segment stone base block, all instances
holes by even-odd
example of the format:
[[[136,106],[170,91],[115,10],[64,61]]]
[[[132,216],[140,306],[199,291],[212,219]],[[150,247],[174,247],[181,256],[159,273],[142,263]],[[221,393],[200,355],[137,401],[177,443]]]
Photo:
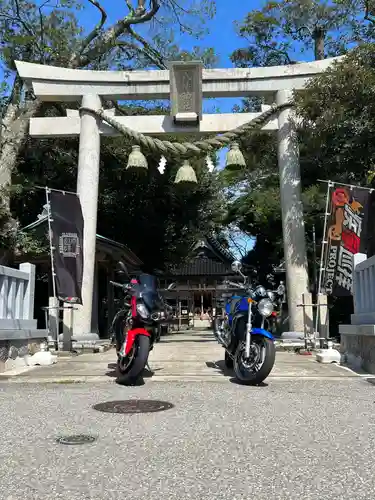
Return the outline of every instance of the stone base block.
[[[369,332],[371,328],[366,329],[362,328],[363,329],[358,328],[357,332],[366,330],[366,333],[348,333],[344,333],[345,328],[340,328],[341,338],[341,353],[344,357],[344,361],[347,365],[356,370],[363,370],[368,373],[375,374],[375,336],[370,334]],[[365,325],[363,326],[373,327],[373,325]]]

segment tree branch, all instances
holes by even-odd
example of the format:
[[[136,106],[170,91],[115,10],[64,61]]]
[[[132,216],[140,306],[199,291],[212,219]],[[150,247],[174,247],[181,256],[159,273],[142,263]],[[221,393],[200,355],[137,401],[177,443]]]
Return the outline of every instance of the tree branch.
[[[95,45],[84,54],[80,53],[77,55],[74,53],[68,65],[73,68],[86,66],[111,48],[116,46],[116,42],[120,36],[126,32],[129,27],[133,25],[145,23],[151,20],[157,13],[160,7],[160,0],[151,0],[151,5],[149,10],[140,15],[139,14],[139,9],[127,16],[116,23],[100,34],[96,39]]]
[[[273,52],[282,56],[284,56],[285,60],[288,64],[294,64],[297,62],[293,60],[292,60],[286,50],[274,47],[269,46],[266,44],[257,43],[257,46],[271,52]]]
[[[107,14],[105,10],[101,5],[98,0],[88,0],[89,2],[99,10],[101,14],[101,18],[100,20],[93,29],[88,35],[82,43],[80,54],[84,53],[83,52],[98,35],[100,34],[107,19]]]
[[[365,0],[365,14],[364,19],[372,23],[373,24],[375,24],[375,19],[373,16],[373,9],[374,11],[372,4],[370,7],[371,0]]]
[[[38,7],[39,14],[40,32],[41,52],[41,62],[44,63],[45,61],[45,54],[44,47],[45,49],[44,36],[44,26],[42,9],[48,2],[49,4],[49,0],[46,0],[45,2]]]
[[[134,9],[131,3],[131,0],[125,0],[126,3],[130,13],[133,13],[134,11]]]
[[[137,52],[143,53],[144,56],[151,62],[156,66],[161,69],[167,69],[166,65],[164,64],[156,52],[155,53],[149,52],[146,48],[142,48],[137,45],[134,43],[129,42],[125,41],[118,41],[117,43],[116,41],[116,46],[126,51],[126,49],[133,50]],[[153,50],[150,46],[150,51]]]
[[[167,66],[157,50],[156,50],[140,35],[133,30],[131,26],[127,27],[127,32],[134,38],[143,45],[144,49],[138,49],[146,54],[146,55],[158,68],[163,69],[167,69]]]
[[[185,32],[191,34],[193,33],[192,29],[187,26],[180,21],[180,17],[178,12],[177,9],[179,9],[186,13],[188,13],[186,10],[181,7],[178,3],[173,0],[170,0],[170,4],[174,14],[176,20],[180,27],[180,30]]]

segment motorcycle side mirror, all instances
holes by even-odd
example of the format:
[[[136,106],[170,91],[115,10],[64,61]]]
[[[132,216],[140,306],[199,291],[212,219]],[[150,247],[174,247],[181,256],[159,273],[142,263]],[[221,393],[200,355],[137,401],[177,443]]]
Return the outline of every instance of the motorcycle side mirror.
[[[167,289],[168,291],[172,290],[176,288],[176,282],[172,282],[172,283],[168,285]]]
[[[237,273],[241,273],[240,272],[242,268],[242,265],[240,261],[235,260],[235,261],[232,262],[231,267],[232,271]]]

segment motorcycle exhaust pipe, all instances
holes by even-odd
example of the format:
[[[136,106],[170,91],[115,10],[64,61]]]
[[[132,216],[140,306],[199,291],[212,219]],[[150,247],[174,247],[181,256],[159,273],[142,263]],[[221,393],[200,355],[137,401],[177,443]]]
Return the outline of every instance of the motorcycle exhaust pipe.
[[[225,345],[224,339],[223,339],[221,330],[219,328],[215,328],[213,332],[216,339],[221,345]]]

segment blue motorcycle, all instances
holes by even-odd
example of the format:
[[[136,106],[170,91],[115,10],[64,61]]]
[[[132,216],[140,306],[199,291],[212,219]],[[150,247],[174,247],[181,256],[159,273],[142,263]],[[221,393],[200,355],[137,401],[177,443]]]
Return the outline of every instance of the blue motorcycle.
[[[232,270],[239,273],[244,279],[244,284],[226,282],[230,286],[240,290],[239,294],[231,296],[225,307],[225,315],[221,318],[216,318],[214,322],[214,334],[219,343],[225,348],[225,363],[227,368],[234,369],[235,376],[241,383],[249,385],[257,385],[264,381],[270,373],[275,363],[275,347],[273,335],[264,328],[266,318],[272,315],[274,308],[272,292],[267,292],[264,287],[259,286],[254,289],[247,284],[247,278],[241,273],[241,264],[238,260],[232,263]]]

